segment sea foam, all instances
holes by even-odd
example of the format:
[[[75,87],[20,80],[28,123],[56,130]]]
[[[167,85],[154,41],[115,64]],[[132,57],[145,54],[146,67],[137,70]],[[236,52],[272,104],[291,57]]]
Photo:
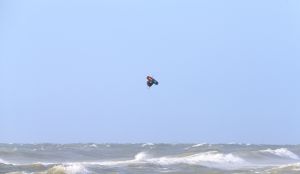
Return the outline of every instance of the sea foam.
[[[280,149],[271,150],[273,149],[260,150],[260,152],[265,153],[267,153],[281,157],[288,158],[296,160],[299,160],[300,158],[294,153],[290,151],[286,148],[278,148]]]
[[[68,163],[70,164],[61,165],[57,165],[51,168],[46,171],[47,174],[49,173],[58,174],[64,173],[65,174],[87,174],[88,172],[84,166],[80,164],[76,163]]]
[[[162,157],[158,158],[150,159],[147,161],[161,165],[186,164],[193,165],[200,165],[208,167],[212,167],[225,169],[240,167],[246,164],[245,160],[232,154],[225,154],[214,151],[210,151],[208,152],[200,153],[187,156],[173,157]]]
[[[193,147],[191,148],[200,147],[206,145],[206,143],[199,143],[201,144],[196,144],[190,147]]]
[[[1,163],[4,164],[10,164],[10,163],[0,158],[0,165]]]
[[[150,146],[154,146],[156,144],[152,143],[144,143],[146,144],[142,144],[142,147]]]
[[[238,168],[248,163],[243,159],[239,157],[232,154],[226,154],[220,153],[216,151],[210,151],[208,152],[200,153],[191,155],[183,156],[167,156],[161,157],[151,158],[151,155],[150,155],[145,152],[141,152],[135,155],[134,159],[130,160],[116,161],[107,161],[96,163],[99,165],[108,166],[112,166],[116,165],[120,166],[124,165],[137,164],[146,163],[144,164],[166,165],[175,165],[179,164],[198,165],[209,167],[212,167],[224,169]]]
[[[287,164],[274,167],[270,169],[265,170],[266,173],[274,173],[278,174],[276,173],[281,174],[290,173],[292,171],[294,173],[300,173],[300,163],[294,163],[292,164]]]

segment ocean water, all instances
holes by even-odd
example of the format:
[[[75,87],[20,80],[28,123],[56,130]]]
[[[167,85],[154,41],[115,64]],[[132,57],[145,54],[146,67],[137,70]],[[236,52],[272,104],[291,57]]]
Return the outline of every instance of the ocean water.
[[[7,174],[300,174],[300,145],[261,145],[239,144],[154,144],[150,143],[144,144],[96,144],[91,143],[87,144],[0,144],[0,173]]]

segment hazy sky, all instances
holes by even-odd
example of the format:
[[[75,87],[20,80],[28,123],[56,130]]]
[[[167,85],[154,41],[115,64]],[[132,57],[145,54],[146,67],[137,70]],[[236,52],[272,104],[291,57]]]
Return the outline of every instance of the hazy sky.
[[[153,142],[176,143],[200,142],[217,143],[239,142],[250,143],[274,143],[279,144],[300,143],[300,0],[250,0],[246,1],[234,0],[146,0],[83,0],[79,1],[71,0],[0,0],[0,142],[58,142],[62,143],[83,142],[120,142]],[[161,83],[148,90],[145,76],[151,74]]]

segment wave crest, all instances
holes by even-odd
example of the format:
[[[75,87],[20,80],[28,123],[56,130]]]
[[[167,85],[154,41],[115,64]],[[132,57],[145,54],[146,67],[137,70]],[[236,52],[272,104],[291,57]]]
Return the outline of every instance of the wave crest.
[[[287,164],[279,166],[266,170],[266,172],[271,173],[290,173],[292,171],[299,173],[300,171],[300,163],[294,163],[292,164]]]
[[[70,164],[66,165],[57,165],[47,170],[45,173],[58,174],[63,174],[61,173],[68,174],[87,174],[88,172],[84,166],[80,164]]]
[[[196,165],[200,165],[208,167],[223,168],[221,169],[228,168],[232,168],[239,167],[247,163],[246,162],[245,160],[232,154],[225,154],[214,151],[209,152],[200,153],[196,154],[187,156],[177,157],[164,157],[153,159],[148,159],[152,162],[161,165],[183,164]]]
[[[299,156],[298,156],[294,153],[290,151],[286,148],[278,148],[280,149],[271,150],[273,149],[260,150],[260,152],[265,153],[267,153],[281,157],[288,158],[296,160],[299,160],[300,159]]]
[[[100,162],[97,164],[106,166],[119,165],[125,165],[141,163],[148,164],[148,163],[158,165],[174,165],[178,164],[199,165],[209,167],[213,167],[217,168],[226,169],[234,168],[243,166],[248,163],[243,159],[239,157],[232,154],[226,154],[220,153],[216,151],[212,151],[208,152],[201,153],[185,156],[169,156],[153,158],[149,158],[150,154],[149,156],[147,153],[143,152],[138,153],[133,160],[113,161]]]
[[[139,152],[141,153],[136,154],[134,160],[138,161],[142,161],[147,159],[149,155],[148,154],[144,152]]]
[[[150,146],[154,146],[156,144],[152,143],[147,143],[140,145],[143,147]]]
[[[201,144],[196,144],[190,147],[193,147],[191,148],[200,147],[206,145],[206,143],[199,143]]]
[[[10,163],[0,158],[0,164],[10,164]]]

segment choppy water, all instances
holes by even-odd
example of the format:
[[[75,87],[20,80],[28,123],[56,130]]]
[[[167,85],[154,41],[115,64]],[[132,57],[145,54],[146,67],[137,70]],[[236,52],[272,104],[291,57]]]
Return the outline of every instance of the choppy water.
[[[300,145],[286,145],[282,146],[272,145],[227,144],[123,144],[94,144],[0,144],[0,173],[19,174],[25,174],[29,173],[36,174],[93,174],[97,173],[102,174],[154,174],[158,173],[181,174],[265,174],[300,174]]]

